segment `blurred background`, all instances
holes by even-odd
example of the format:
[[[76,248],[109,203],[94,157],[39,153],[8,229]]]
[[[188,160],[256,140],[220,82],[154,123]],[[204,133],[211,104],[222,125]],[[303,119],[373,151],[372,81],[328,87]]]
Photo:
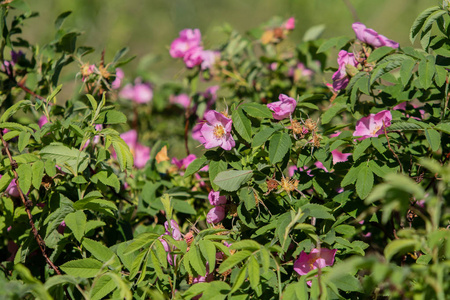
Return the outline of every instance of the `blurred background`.
[[[286,19],[294,16],[296,20],[296,30],[289,36],[293,43],[300,41],[305,31],[312,26],[322,24],[326,26],[322,37],[326,38],[345,35],[350,37],[354,36],[351,26],[357,16],[360,22],[403,45],[411,45],[408,39],[409,29],[417,15],[427,7],[440,4],[435,0],[275,0],[154,0],[45,0],[43,1],[27,1],[33,10],[39,12],[40,16],[26,22],[24,34],[33,43],[43,44],[53,39],[55,31],[53,24],[58,14],[69,10],[73,12],[66,21],[64,27],[75,28],[85,33],[79,38],[79,43],[96,48],[96,52],[92,57],[92,61],[98,61],[101,51],[106,49],[106,59],[110,60],[118,50],[126,46],[130,48],[129,55],[138,57],[124,68],[127,78],[150,73],[157,73],[158,77],[172,79],[184,66],[183,61],[173,59],[169,56],[168,49],[172,40],[178,36],[178,32],[184,28],[200,28],[205,48],[212,48],[225,41],[225,36],[219,28],[227,23],[242,33],[254,28],[276,16]],[[355,9],[353,14],[349,5]]]

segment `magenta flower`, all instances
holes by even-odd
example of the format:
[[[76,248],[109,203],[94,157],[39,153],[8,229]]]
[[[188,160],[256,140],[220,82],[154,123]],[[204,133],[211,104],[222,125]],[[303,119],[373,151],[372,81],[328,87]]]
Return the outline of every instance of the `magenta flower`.
[[[335,256],[337,249],[332,250],[323,248],[319,249],[313,248],[309,254],[306,254],[305,251],[302,251],[298,259],[294,263],[294,270],[300,275],[305,275],[314,269],[323,268],[327,266],[331,266],[334,264]],[[306,283],[311,287],[311,280]]]
[[[170,223],[172,231],[172,233],[170,229],[167,220],[164,224],[166,231],[163,235],[159,237],[159,239],[163,245],[164,248],[167,253],[167,259],[170,265],[173,265],[173,260],[176,259],[176,254],[173,258],[171,253],[171,251],[175,249],[171,248],[167,242],[167,241],[162,238],[162,236],[166,235],[170,235],[171,236],[176,240],[180,240],[182,239],[182,235],[179,229],[179,227],[178,223],[174,220],[170,220]]]
[[[357,22],[352,24],[352,27],[355,32],[357,39],[363,42],[376,48],[384,46],[387,46],[393,48],[398,48],[399,44],[398,43],[391,40],[384,36],[379,34],[374,30],[370,28],[367,28],[364,24]]]
[[[305,67],[306,66],[302,63],[298,63],[295,67],[291,67],[288,72],[288,76],[291,77],[296,81],[301,80],[299,79],[311,80],[312,77],[314,73],[313,71]]]
[[[211,190],[208,196],[209,201],[211,205],[217,206],[226,204],[227,200],[226,196],[220,196],[220,192]]]
[[[5,191],[7,193],[12,197],[16,198],[20,197],[20,194],[17,186],[16,181],[17,180],[13,179],[8,186]]]
[[[273,111],[273,118],[277,120],[282,120],[289,117],[294,111],[297,103],[296,100],[284,94],[280,94],[279,97],[279,101],[267,104],[267,107]]]
[[[205,120],[206,119],[203,119],[193,127],[192,132],[192,138],[203,144],[207,143],[206,142],[205,138],[202,135],[201,130],[204,124]]]
[[[332,151],[331,151],[333,158],[333,164],[335,164],[341,162],[345,162],[349,159],[347,158],[353,154],[349,153],[342,153],[336,149]]]
[[[183,58],[188,51],[192,48],[200,46],[201,40],[201,34],[199,29],[183,29],[179,34],[179,38],[175,39],[172,43],[170,49],[170,55],[174,58]]]
[[[407,107],[407,104],[411,105],[414,108],[419,108],[419,106],[413,103],[407,102],[403,102],[393,107],[393,110],[401,110],[406,111]],[[404,114],[407,118],[411,118],[421,121],[419,120],[424,118],[425,112],[424,110],[419,110],[419,111],[421,115],[421,118],[420,118],[416,117],[412,117],[408,114]]]
[[[95,145],[100,142],[100,137],[99,135],[95,135],[92,140],[93,145]],[[103,125],[101,124],[96,124],[95,126],[95,130],[97,131],[101,131],[103,129]],[[89,140],[84,144],[83,149],[84,149],[90,144],[90,140]]]
[[[343,50],[341,50],[338,55],[338,63],[339,67],[337,71],[333,74],[332,78],[333,82],[333,88],[336,92],[343,89],[348,85],[349,81],[349,77],[346,70],[346,65],[349,65],[355,67],[359,64],[358,63],[355,58],[354,54]]]
[[[207,217],[207,222],[211,224],[211,223],[215,224],[221,221],[225,218],[225,208],[222,206],[215,206],[208,212]]]
[[[146,164],[147,162],[150,158],[150,148],[145,146],[141,144],[137,141],[137,133],[134,129],[129,131],[121,134],[120,137],[127,143],[134,158],[134,164],[136,168],[143,168]]]
[[[385,126],[387,127],[391,125],[392,116],[390,111],[386,110],[378,112],[377,114],[371,114],[366,117],[364,117],[357,121],[355,130],[352,136],[360,136],[362,137],[358,140],[362,140],[371,137],[376,137],[381,134],[383,134]]]
[[[142,83],[140,78],[137,78],[134,85],[129,84],[125,85],[119,94],[119,96],[125,99],[128,99],[138,103],[147,103],[151,101],[153,97],[153,91],[149,83]]]
[[[204,70],[209,69],[219,60],[220,60],[220,51],[206,50],[204,52],[203,50],[201,54],[202,58],[201,69]]]
[[[42,126],[49,122],[45,115],[43,115],[43,117],[42,115],[38,121],[38,125],[40,129],[41,128],[44,127]]]
[[[187,68],[192,68],[196,66],[201,65],[203,61],[203,47],[198,46],[200,47],[194,47],[188,50],[185,54],[183,58]]]
[[[284,28],[288,30],[294,30],[295,28],[295,18],[293,17],[289,18],[284,24]]]
[[[232,124],[231,118],[228,118],[214,110],[209,110],[211,111],[206,112],[204,116],[206,123],[203,124],[201,128],[201,134],[205,140],[204,145],[207,149],[213,148],[219,146],[225,150],[230,150],[235,146],[235,142],[231,134]]]
[[[182,93],[184,94],[175,95],[171,95],[169,99],[169,102],[173,104],[178,104],[185,108],[186,109],[188,108],[190,103],[190,99],[189,95]]]
[[[64,234],[65,228],[66,228],[66,224],[64,220],[63,220],[60,224],[57,229],[57,232],[61,234]]]
[[[116,76],[114,80],[111,84],[111,88],[114,89],[119,89],[121,85],[121,83],[124,77],[124,73],[122,69],[120,68],[116,68]]]

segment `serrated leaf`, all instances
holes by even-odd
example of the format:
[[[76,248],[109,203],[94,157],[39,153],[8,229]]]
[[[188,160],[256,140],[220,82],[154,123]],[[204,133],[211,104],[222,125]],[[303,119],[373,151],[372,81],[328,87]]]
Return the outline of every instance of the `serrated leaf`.
[[[252,252],[247,250],[243,250],[243,251],[236,252],[232,255],[228,257],[225,261],[223,261],[219,268],[218,273],[222,273],[232,268],[239,263],[245,259],[252,255]]]
[[[117,257],[115,253],[110,249],[101,243],[88,238],[84,238],[82,244],[85,249],[90,252],[93,257],[104,263],[108,262],[108,260],[111,265],[119,266],[120,265],[118,261],[119,260],[111,261],[110,262],[111,258],[117,259]]]
[[[427,140],[432,150],[432,151],[436,152],[440,147],[441,143],[441,138],[440,133],[433,129],[425,129],[424,132]]]
[[[252,178],[253,174],[253,170],[228,170],[219,173],[215,178],[214,183],[216,184],[222,189],[230,192],[238,190],[242,185]]]
[[[243,139],[250,143],[251,142],[252,134],[251,122],[243,112],[242,108],[238,108],[237,110],[233,111],[232,116],[233,126],[234,128],[239,134]]]
[[[98,124],[119,124],[126,123],[127,121],[126,115],[120,111],[116,110],[107,110],[109,111],[105,111],[100,114],[99,115],[95,122]]]
[[[390,125],[389,128],[390,131],[394,131],[401,130],[399,131],[414,130],[423,130],[423,128],[419,125],[414,123],[401,121],[402,122],[396,122]]]
[[[246,103],[241,105],[241,108],[250,116],[256,118],[267,118],[271,119],[272,117],[272,111],[265,105],[257,103]]]
[[[192,175],[197,172],[206,165],[207,165],[208,161],[209,160],[205,157],[203,156],[196,159],[192,162],[188,166],[184,175],[184,179],[185,178]]]
[[[396,50],[390,47],[384,46],[376,49],[371,53],[367,60],[369,62],[375,62],[379,60],[390,53],[394,52]]]
[[[83,211],[76,211],[76,212],[68,214],[64,219],[65,223],[69,229],[71,229],[72,232],[77,240],[80,242],[83,237],[85,232],[86,220],[86,216]]]
[[[402,62],[402,65],[400,69],[400,77],[403,85],[406,86],[410,80],[413,74],[413,70],[416,64],[416,61],[412,59],[407,59]]]
[[[191,245],[189,252],[190,252],[189,257],[189,263],[194,271],[199,275],[201,276],[205,276],[206,274],[206,268],[201,257],[200,251],[195,245]]]
[[[159,237],[159,235],[154,233],[143,233],[134,239],[131,244],[129,244],[126,248],[123,253],[125,255],[131,254],[131,253],[147,246],[151,244],[155,239]]]
[[[117,156],[117,160],[119,164],[121,171],[125,170],[125,169],[130,172],[131,172],[132,168],[134,164],[134,159],[129,147],[122,138],[118,136],[112,135],[107,137],[109,138],[106,140],[111,139],[111,143]]]
[[[0,192],[3,192],[9,185],[13,178],[12,176],[12,172],[11,171],[7,173],[2,175],[2,177],[0,179]]]
[[[213,272],[215,268],[216,258],[216,248],[212,242],[208,240],[201,240],[199,243],[200,250],[202,254],[202,255],[208,263],[209,265],[209,273]]]
[[[167,252],[166,252],[162,243],[159,239],[155,239],[154,242],[154,249],[159,261],[163,268],[167,268]]]
[[[353,165],[344,177],[341,183],[341,187],[344,187],[355,182],[358,177],[360,169],[361,164],[357,166]]]
[[[67,274],[76,277],[87,278],[91,278],[96,276],[101,269],[103,265],[100,261],[90,258],[85,258],[83,259],[73,260],[65,263],[60,266],[61,270]]]
[[[0,118],[0,123],[4,123],[13,115],[19,110],[27,106],[29,106],[33,103],[29,100],[21,100],[19,101],[8,108],[4,111]],[[6,127],[1,127],[4,128]]]
[[[256,260],[254,256],[250,256],[248,263],[248,273],[250,284],[253,289],[256,289],[259,284],[260,280],[260,266],[258,262]]]
[[[19,152],[22,152],[28,145],[31,135],[29,132],[22,131],[19,135],[18,144],[18,148]]]
[[[335,37],[328,40],[322,43],[317,51],[317,53],[321,53],[326,51],[334,47],[335,47],[338,49],[339,49],[346,45],[352,38],[351,38],[344,36],[340,36],[342,37]]]
[[[32,168],[32,184],[35,189],[39,189],[41,185],[43,176],[44,174],[44,162],[40,160],[33,163]]]
[[[329,213],[330,209],[322,205],[310,203],[309,203],[300,207],[300,208],[306,215],[310,217],[314,217],[320,219],[326,219],[335,220],[334,216],[333,215]]]
[[[252,147],[258,147],[264,144],[277,129],[272,127],[266,127],[257,133],[253,138],[252,143]]]
[[[364,164],[362,164],[359,169],[359,172],[358,177],[356,181],[356,191],[358,195],[361,199],[365,199],[368,195],[372,189],[374,181],[373,173],[372,172],[368,166]]]
[[[445,133],[450,134],[450,122],[443,122],[445,123],[440,123],[435,126],[434,129],[438,130]]]
[[[419,79],[422,86],[422,88],[427,89],[431,86],[434,75],[436,70],[434,61],[431,61],[427,59],[425,61],[424,59],[419,62],[418,71]]]
[[[226,170],[228,165],[226,161],[220,160],[216,161],[212,160],[209,164],[209,177],[213,190],[219,190],[219,185],[216,184],[214,180],[220,172],[222,172]]]
[[[383,63],[377,66],[372,72],[370,79],[370,85],[371,85],[378,79],[387,73],[401,66],[403,62],[399,61],[391,61],[389,62]]]
[[[327,109],[321,116],[321,123],[324,124],[328,124],[332,119],[332,118],[345,109],[346,109],[347,105],[345,102],[345,98],[339,98],[343,100],[338,100],[338,98],[336,98],[336,99],[332,105],[332,106]]]
[[[355,162],[366,150],[371,144],[371,140],[370,138],[366,138],[356,146],[353,153],[353,158]]]
[[[410,30],[410,40],[412,44],[413,44],[417,35],[420,31],[427,18],[434,12],[440,10],[440,6],[433,6],[423,11],[415,20]]]
[[[64,172],[70,173],[76,175],[83,172],[88,166],[89,162],[89,156],[87,153],[74,148],[70,148],[61,143],[54,142],[47,146],[43,148],[40,152],[41,158],[48,160],[54,160],[59,167],[61,167]]]
[[[238,290],[241,287],[245,280],[248,267],[249,266],[245,265],[240,270],[234,281],[233,287],[232,288],[230,292],[231,294]]]
[[[261,245],[258,243],[252,240],[250,240],[246,239],[248,240],[243,240],[233,243],[230,247],[231,250],[246,250],[255,251],[261,248]]]
[[[415,239],[397,239],[392,241],[386,246],[384,250],[384,254],[386,258],[387,261],[390,261],[393,256],[397,254],[402,254],[414,250],[415,246],[417,242]]]
[[[31,186],[32,176],[32,169],[31,165],[27,164],[21,164],[17,170],[18,176],[18,184],[20,188],[24,194],[27,194]]]
[[[93,300],[98,300],[102,299],[107,295],[113,291],[117,286],[116,284],[109,275],[103,275],[103,276],[94,281],[94,283],[90,291],[90,299]]]
[[[281,161],[291,148],[292,144],[291,138],[289,134],[285,133],[276,133],[270,138],[269,147],[269,159],[272,164],[275,164]]]

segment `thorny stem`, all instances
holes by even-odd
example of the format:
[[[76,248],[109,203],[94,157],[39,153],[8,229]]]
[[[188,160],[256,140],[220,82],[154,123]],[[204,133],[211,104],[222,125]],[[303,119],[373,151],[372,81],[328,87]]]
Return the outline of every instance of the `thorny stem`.
[[[2,134],[0,131],[0,138],[6,153],[10,162],[11,168],[14,175],[18,191],[26,212],[28,217],[31,228],[37,243],[47,263],[58,275],[63,275],[58,268],[51,260],[46,253],[46,246],[44,241],[38,232],[34,223],[32,215],[30,209],[30,201],[26,200],[25,196],[19,185],[19,178],[18,174],[16,170],[16,163],[11,154],[7,143],[4,139]],[[66,298],[71,299],[70,295],[65,287]]]
[[[391,146],[390,143],[387,133],[384,119],[383,122],[383,127],[385,136],[387,140],[388,146],[388,147],[393,154],[397,161],[399,165],[401,173],[403,173],[403,167],[398,156],[394,151]]]

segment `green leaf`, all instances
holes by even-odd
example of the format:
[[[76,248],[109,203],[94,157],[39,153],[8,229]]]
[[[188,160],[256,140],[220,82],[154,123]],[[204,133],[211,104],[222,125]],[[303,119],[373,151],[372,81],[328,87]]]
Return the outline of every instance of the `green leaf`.
[[[340,49],[352,40],[353,39],[345,36],[340,36],[342,37],[335,37],[328,40],[322,43],[317,51],[317,53],[321,53],[326,51],[334,47],[335,47],[338,49]]]
[[[445,123],[440,123],[435,126],[434,129],[438,130],[445,133],[450,134],[450,122],[443,122]]]
[[[109,110],[103,112],[99,114],[98,118],[95,122],[98,124],[122,124],[127,122],[127,119],[125,114],[120,111],[116,110]]]
[[[151,244],[155,239],[159,237],[159,235],[154,233],[143,233],[134,239],[132,243],[128,245],[126,249],[124,250],[123,255],[128,255],[134,252]]]
[[[396,50],[390,47],[384,46],[376,49],[371,53],[367,60],[367,62],[375,62],[379,60],[390,53],[394,52]]]
[[[256,289],[259,284],[260,280],[260,266],[258,262],[256,261],[255,256],[250,256],[248,263],[248,272],[250,284],[253,289]]]
[[[356,181],[356,191],[358,195],[361,199],[365,199],[368,195],[372,189],[374,181],[374,179],[373,174],[368,165],[362,164],[359,168],[359,172],[358,177]]]
[[[150,250],[150,255],[153,266],[154,269],[157,276],[163,280],[163,279],[167,278],[167,275],[163,273],[160,263],[154,251],[152,250]],[[145,277],[146,263],[144,263],[143,267],[143,271],[140,276],[138,282],[140,282]]]
[[[400,77],[403,85],[406,86],[410,80],[410,79],[413,74],[413,70],[416,64],[416,61],[412,59],[407,59],[402,62],[402,65],[400,69]]]
[[[211,273],[214,271],[216,260],[216,248],[212,242],[208,240],[201,240],[199,243],[200,250],[202,254],[202,255],[208,263],[209,265],[209,273]]]
[[[21,164],[17,170],[18,176],[18,184],[20,188],[24,194],[27,194],[31,186],[32,174],[32,169],[31,165],[27,164]]]
[[[199,282],[199,283],[191,285],[188,290],[186,290],[183,294],[183,298],[186,299],[191,299],[197,295],[198,295],[204,292],[208,287],[209,286],[208,283],[204,282]]]
[[[187,201],[178,199],[172,199],[172,205],[174,210],[179,212],[187,214],[191,214],[193,215],[197,213],[197,210],[190,204]]]
[[[389,72],[401,66],[402,65],[402,61],[392,61],[384,63],[378,65],[375,68],[372,72],[370,79],[370,85],[372,85],[376,80],[384,75]]]
[[[32,135],[28,132],[22,131],[19,135],[18,144],[18,148],[19,152],[22,152],[28,144],[31,136]]]
[[[434,12],[440,10],[440,6],[434,6],[427,9],[420,14],[413,23],[413,24],[410,30],[410,40],[412,44],[413,44],[417,35],[420,31],[427,18]]]
[[[443,67],[438,65],[435,65],[436,71],[434,79],[436,84],[438,87],[442,87],[445,84],[447,76],[447,72],[446,68]]]
[[[83,237],[85,232],[86,220],[86,216],[83,211],[76,211],[76,212],[68,214],[65,218],[65,222],[68,228],[70,228],[74,235],[76,239],[80,242]]]
[[[291,148],[292,144],[291,138],[289,134],[285,133],[276,133],[270,138],[269,149],[269,159],[272,164],[275,164],[281,161]]]
[[[389,128],[390,131],[394,131],[398,130],[402,131],[411,130],[420,130],[424,129],[419,125],[414,123],[401,121],[400,122],[396,122],[390,125]]]
[[[441,138],[440,133],[433,129],[425,129],[424,132],[427,140],[432,150],[432,151],[436,152],[440,147],[441,143]]]
[[[402,254],[406,253],[410,251],[413,251],[417,243],[418,242],[414,239],[397,239],[392,241],[386,246],[384,250],[384,254],[386,258],[387,261],[390,261],[393,256],[397,254]]]
[[[222,160],[214,161],[214,160],[209,162],[209,177],[213,190],[219,190],[219,186],[214,182],[215,179],[219,173],[224,171],[227,170],[227,166],[228,166],[227,162]]]
[[[64,21],[72,12],[71,11],[68,11],[61,13],[57,18],[55,22],[55,27],[57,30],[60,29]]]
[[[241,185],[245,183],[252,178],[253,174],[253,170],[228,170],[219,173],[215,178],[214,183],[216,184],[222,189],[230,192],[238,190],[241,186]]]
[[[90,291],[90,299],[93,300],[97,300],[104,299],[104,297],[110,293],[115,289],[118,288],[116,284],[109,275],[104,275],[99,278],[95,280],[92,287]]]
[[[248,265],[244,265],[240,270],[234,281],[233,287],[232,288],[230,292],[231,294],[238,290],[241,287],[245,280],[248,267]]]
[[[370,138],[366,138],[355,147],[353,155],[353,160],[356,161],[366,150],[371,144],[371,140]]]
[[[86,96],[88,99],[92,107],[93,113],[97,110],[98,105],[97,102],[93,96],[89,94],[86,94]]]
[[[159,261],[163,268],[167,268],[167,253],[162,243],[159,239],[155,239],[154,242],[154,249]]]
[[[20,100],[4,111],[0,118],[0,123],[4,123],[13,115],[19,110],[27,106],[29,106],[33,103],[29,100]],[[1,127],[4,128],[6,127]]]
[[[431,86],[434,75],[436,70],[434,61],[431,61],[427,59],[424,59],[420,61],[418,68],[419,79],[421,84],[424,89],[428,89]]]
[[[74,260],[67,262],[60,266],[61,270],[67,274],[76,277],[87,278],[91,278],[96,276],[102,268],[103,264],[99,261],[95,259],[89,258]]]
[[[253,254],[252,253],[251,251],[244,250],[235,253],[227,258],[225,261],[223,261],[219,268],[218,273],[223,273],[228,270],[232,268],[239,263]]]
[[[203,156],[196,159],[192,162],[188,166],[184,175],[184,179],[185,178],[192,175],[197,172],[206,165],[207,165],[208,161],[209,160],[205,157]]]
[[[49,159],[45,161],[44,165],[45,171],[48,176],[53,177],[56,175],[56,165],[55,161]]]
[[[99,181],[106,185],[113,187],[117,194],[120,190],[120,182],[116,175],[114,173],[106,171],[100,171],[93,175],[90,179],[93,183],[97,183]]]
[[[47,98],[47,102],[51,102],[61,90],[62,88],[62,84],[58,86],[57,86]]]
[[[311,26],[313,27],[308,28],[303,37],[303,42],[314,41],[318,39],[320,39],[319,38],[325,29],[327,27],[323,24],[318,24],[320,25]]]
[[[0,192],[3,192],[9,185],[13,178],[12,176],[12,172],[11,171],[2,175],[2,177],[0,179]]]
[[[267,127],[265,128],[264,128],[256,134],[255,135],[253,138],[252,143],[252,148],[258,147],[264,144],[275,131],[277,131],[277,129],[272,127]]]
[[[116,153],[119,164],[121,171],[125,170],[125,169],[129,172],[131,172],[134,163],[134,159],[129,147],[119,136],[108,136],[111,140],[112,145]]]
[[[266,118],[271,119],[272,117],[272,111],[265,105],[257,103],[246,103],[241,105],[241,108],[250,116],[256,118]]]
[[[42,180],[44,173],[44,162],[40,160],[33,163],[32,168],[32,184],[35,189],[39,189],[41,185]]]
[[[243,240],[233,243],[230,247],[231,250],[246,250],[255,251],[261,248],[261,245],[258,243],[252,240],[250,240],[246,239],[248,240]]]
[[[71,173],[74,175],[81,173],[88,167],[89,161],[89,155],[85,152],[80,151],[74,148],[70,148],[60,143],[55,142],[43,148],[40,152],[41,158],[48,160],[54,160],[58,166],[60,166],[64,172]]]
[[[206,268],[201,257],[200,251],[195,245],[191,245],[189,252],[189,263],[194,271],[199,275],[201,276],[205,276],[206,274]]]
[[[85,249],[91,253],[93,257],[104,263],[109,262],[109,264],[119,268],[120,264],[116,255],[113,251],[101,243],[88,238],[84,238],[82,244]],[[115,259],[112,261],[110,261],[111,259]]]
[[[74,209],[79,210],[87,209],[102,212],[106,212],[110,210],[117,210],[117,208],[115,204],[111,201],[95,198],[84,198],[78,201],[73,204]]]
[[[347,105],[345,101],[346,98],[342,97],[343,98],[337,97],[331,107],[328,108],[321,116],[321,123],[324,124],[328,124],[332,119],[335,116],[342,111],[346,109]]]
[[[356,166],[354,165],[353,165],[344,177],[341,183],[341,187],[344,187],[350,184],[353,184],[356,180],[358,178],[361,165]]]
[[[238,108],[238,109],[233,111],[232,116],[233,126],[234,128],[239,134],[243,139],[250,143],[251,142],[252,134],[251,122],[243,112],[242,108]]]
[[[300,208],[306,215],[310,217],[314,217],[320,219],[326,219],[335,220],[334,216],[333,215],[329,213],[330,209],[322,205],[310,203],[309,203],[300,207]]]
[[[423,32],[426,32],[430,31],[431,28],[434,23],[440,18],[444,15],[448,14],[448,11],[444,10],[438,10],[440,11],[435,11],[431,14],[429,16],[423,26],[422,29]]]

